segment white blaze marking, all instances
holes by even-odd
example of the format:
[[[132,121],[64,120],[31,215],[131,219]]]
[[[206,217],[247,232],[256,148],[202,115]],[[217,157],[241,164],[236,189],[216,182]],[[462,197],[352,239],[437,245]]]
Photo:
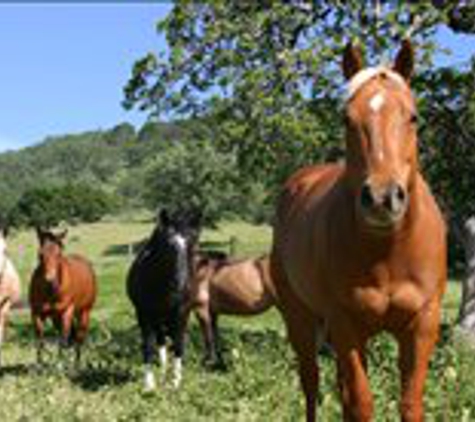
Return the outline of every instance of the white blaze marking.
[[[174,236],[174,240],[175,242],[181,250],[185,250],[186,248],[186,243],[187,243],[186,239],[182,235],[178,234]]]
[[[379,132],[380,131],[376,130],[371,138],[371,144],[375,154],[379,161],[384,161],[384,152],[383,150]],[[385,102],[385,98],[383,92],[378,92],[373,96],[371,97],[368,103],[370,108],[373,113],[378,113],[381,109]]]
[[[151,365],[145,365],[144,382],[144,387],[145,391],[149,392],[155,390],[156,386],[155,377],[153,371],[153,369]]]
[[[175,358],[173,362],[173,378],[172,382],[174,388],[178,388],[180,386],[182,379],[182,359],[180,358]]]
[[[385,102],[385,99],[383,93],[379,92],[378,91],[369,101],[369,105],[371,109],[374,113],[376,113],[381,109]]]

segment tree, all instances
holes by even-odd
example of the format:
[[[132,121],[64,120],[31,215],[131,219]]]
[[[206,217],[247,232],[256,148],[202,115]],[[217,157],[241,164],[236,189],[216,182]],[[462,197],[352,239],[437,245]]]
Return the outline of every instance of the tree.
[[[110,196],[99,190],[83,184],[68,184],[63,186],[54,186],[42,188],[34,188],[25,192],[11,211],[9,219],[11,224],[17,226],[40,227],[52,227],[64,222],[75,224],[79,222],[93,222],[98,220],[106,214],[112,211],[114,205],[114,201]]]
[[[282,179],[282,168],[289,172],[309,160],[309,151],[312,158],[328,158],[335,150],[328,145],[335,142],[334,133],[322,125],[329,120],[318,120],[317,112],[326,108],[324,104],[338,105],[342,83],[338,64],[341,52],[346,42],[352,39],[360,40],[370,61],[388,53],[388,48],[409,34],[418,45],[423,66],[430,65],[435,46],[432,37],[437,24],[445,20],[448,7],[435,7],[429,2],[348,1],[344,2],[333,0],[320,1],[252,2],[235,1],[197,2],[183,0],[176,2],[169,16],[158,24],[158,31],[166,36],[170,53],[149,54],[135,63],[130,81],[125,88],[124,105],[128,108],[136,106],[153,116],[214,115],[219,124],[215,139],[237,154],[241,169],[256,179],[268,178],[268,174],[277,175],[276,180],[270,180],[271,185]],[[339,122],[333,115],[330,121]]]
[[[183,209],[198,209],[204,214],[205,223],[212,224],[224,216],[248,216],[253,206],[253,196],[260,194],[255,186],[251,186],[244,180],[240,180],[234,155],[221,153],[209,142],[190,141],[172,144],[158,155],[146,170],[145,181],[144,200],[153,211],[162,206],[172,211]]]
[[[473,195],[475,188],[475,156],[473,152],[475,144],[475,57],[472,63],[467,69],[441,68],[426,72],[421,77],[428,88],[419,96],[420,110],[420,122],[421,160],[430,184],[442,207],[450,227],[450,255],[452,269],[457,261],[461,262],[463,258],[463,228],[464,222],[475,214],[475,199]]]
[[[464,238],[466,262],[466,274],[463,282],[462,297],[459,312],[458,323],[462,330],[467,336],[470,339],[475,343],[475,217],[468,219],[465,225],[465,234]]]

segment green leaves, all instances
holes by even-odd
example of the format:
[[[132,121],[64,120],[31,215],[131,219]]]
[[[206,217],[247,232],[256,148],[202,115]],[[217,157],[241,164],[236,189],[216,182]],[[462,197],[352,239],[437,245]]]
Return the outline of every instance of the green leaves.
[[[340,95],[343,82],[339,69],[342,49],[348,40],[357,39],[364,46],[369,63],[389,58],[400,40],[410,32],[417,45],[423,68],[430,66],[434,50],[431,38],[437,24],[444,21],[446,10],[433,7],[430,3],[381,2],[352,0],[347,2],[330,0],[314,2],[291,1],[285,2],[256,2],[226,1],[195,2],[177,1],[168,17],[157,25],[159,32],[165,34],[168,44],[168,53],[162,52],[163,60],[155,62],[149,55],[136,62],[131,77],[124,91],[126,108],[137,107],[155,116],[214,115],[221,123],[214,134],[216,142],[226,149],[236,151],[240,169],[262,179],[262,169],[279,175],[271,180],[271,184],[283,178],[284,168],[288,171],[308,162],[308,157],[319,159],[327,157],[322,145],[326,140],[328,131],[315,129],[322,126],[318,116],[310,112],[313,101],[327,101],[333,105]],[[311,119],[313,128],[308,129]],[[286,164],[282,166],[283,155]]]
[[[93,222],[98,220],[107,213],[111,212],[114,206],[114,201],[112,197],[104,192],[84,184],[68,184],[63,186],[34,188],[25,192],[12,210],[11,215],[10,223],[16,226],[43,227],[52,227],[57,225],[62,222],[72,223],[85,222]]]
[[[253,197],[245,196],[253,193],[260,194],[245,180],[241,180],[234,155],[219,152],[210,142],[200,141],[187,141],[187,142],[171,144],[157,155],[153,161],[149,164],[145,172],[145,188],[143,194],[144,200],[153,211],[159,207],[164,207],[168,209],[197,208],[203,212],[207,224],[212,224],[225,216],[248,216],[249,208],[244,204],[253,202]]]

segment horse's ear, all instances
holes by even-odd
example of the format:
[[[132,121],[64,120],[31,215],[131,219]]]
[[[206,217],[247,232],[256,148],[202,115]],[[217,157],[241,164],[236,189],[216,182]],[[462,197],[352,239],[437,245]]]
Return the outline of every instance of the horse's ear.
[[[171,219],[169,212],[168,213],[167,209],[161,209],[159,213],[159,221],[161,226],[164,227],[170,225]]]
[[[350,79],[363,68],[363,55],[361,49],[359,45],[355,45],[350,42],[346,46],[344,51],[343,58],[342,67],[344,76],[348,80]]]
[[[41,243],[45,236],[45,232],[41,227],[37,226],[36,225],[35,229],[37,236],[38,239],[40,243]]]
[[[58,233],[56,237],[57,237],[60,242],[64,242],[64,241],[66,238],[68,234],[68,229],[64,229],[62,232]]]
[[[400,49],[396,56],[394,64],[393,69],[398,73],[408,82],[412,76],[414,69],[414,50],[412,44],[408,39],[404,39]]]

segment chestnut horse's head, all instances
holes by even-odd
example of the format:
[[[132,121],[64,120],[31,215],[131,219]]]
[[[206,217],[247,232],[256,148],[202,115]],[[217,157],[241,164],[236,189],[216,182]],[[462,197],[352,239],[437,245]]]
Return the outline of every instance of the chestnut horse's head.
[[[409,205],[412,187],[418,170],[416,120],[416,110],[414,100],[411,94],[408,82],[412,74],[414,60],[412,47],[409,41],[404,41],[392,67],[362,68],[362,56],[359,49],[351,45],[347,46],[344,54],[343,69],[345,77],[349,80],[348,95],[346,106],[346,122],[347,172],[351,186],[355,194],[357,214],[369,228],[381,230],[390,230],[398,226],[406,214]]]
[[[39,244],[38,254],[39,264],[39,268],[43,279],[55,289],[58,285],[59,281],[59,269],[64,246],[64,240],[67,234],[67,229],[60,233],[56,234],[48,230],[37,228],[37,233]]]

